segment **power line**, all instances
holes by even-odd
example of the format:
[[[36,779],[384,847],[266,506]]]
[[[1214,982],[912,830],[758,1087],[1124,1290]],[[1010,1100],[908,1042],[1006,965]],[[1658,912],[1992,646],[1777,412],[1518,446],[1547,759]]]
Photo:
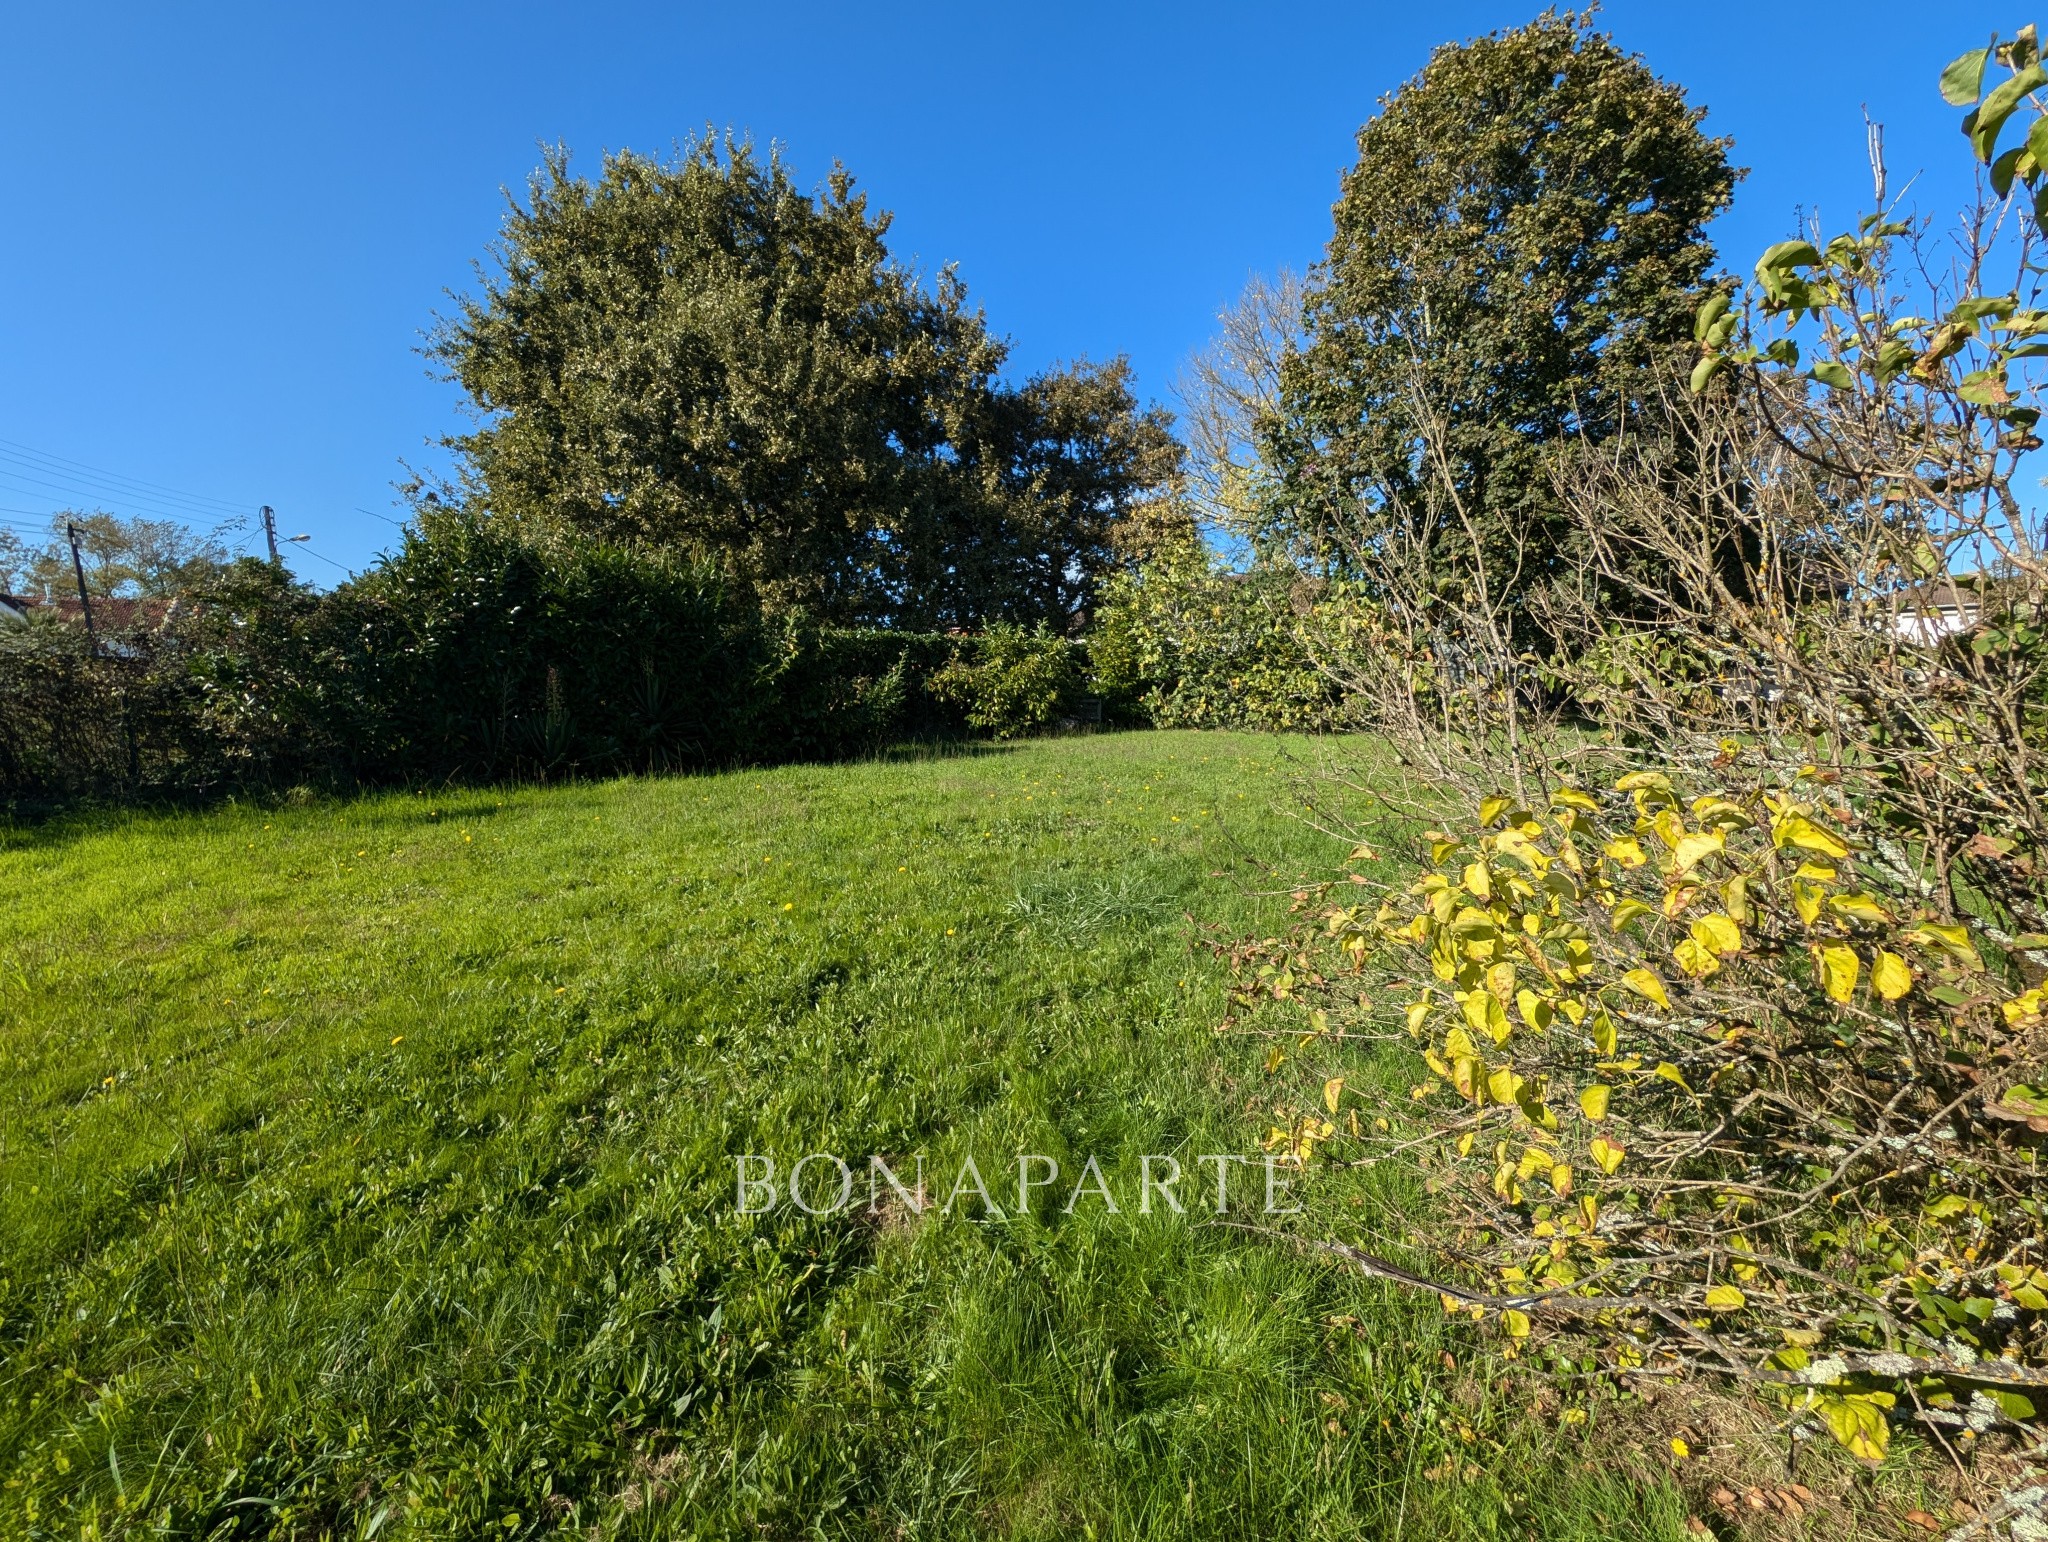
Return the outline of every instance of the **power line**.
[[[296,549],[340,569],[351,578],[355,575],[355,570],[348,567],[342,563],[317,552],[302,544],[298,544]]]
[[[75,473],[84,473],[84,481],[96,481],[139,489],[147,493],[165,495],[177,501],[238,512],[247,509],[244,503],[194,493],[167,485],[106,470],[0,437],[0,458],[67,477],[74,482],[81,480]]]
[[[49,499],[52,504],[67,505],[74,509],[82,505],[98,508],[117,507],[189,524],[221,523],[247,517],[247,511],[173,504],[120,489],[94,488],[37,477],[5,465],[0,465],[0,490],[20,496]]]

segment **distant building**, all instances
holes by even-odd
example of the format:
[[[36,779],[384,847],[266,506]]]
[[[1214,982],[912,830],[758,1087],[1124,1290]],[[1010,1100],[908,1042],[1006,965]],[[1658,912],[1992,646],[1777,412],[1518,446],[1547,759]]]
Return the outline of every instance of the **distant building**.
[[[181,603],[176,599],[151,598],[143,599],[95,596],[91,603],[93,624],[100,632],[115,633],[158,628],[178,612]],[[33,617],[50,617],[67,624],[84,624],[84,610],[77,596],[44,597],[0,595],[0,624],[26,623]]]
[[[1892,597],[1894,630],[1900,637],[1928,645],[1976,629],[1986,610],[2020,599],[2024,588],[2012,579],[2002,579],[1979,573],[1949,575],[1900,591]]]

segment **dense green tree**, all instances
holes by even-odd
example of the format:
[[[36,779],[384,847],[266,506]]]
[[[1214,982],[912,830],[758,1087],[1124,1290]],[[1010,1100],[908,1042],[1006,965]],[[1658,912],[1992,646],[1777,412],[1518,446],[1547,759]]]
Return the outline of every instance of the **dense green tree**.
[[[616,153],[594,182],[571,175],[565,154],[553,153],[508,215],[497,268],[437,333],[433,349],[480,409],[478,430],[459,439],[475,498],[494,514],[545,530],[572,530],[709,560],[763,605],[850,623],[977,624],[992,617],[1066,624],[1107,559],[1106,530],[1173,466],[1164,419],[1138,412],[1124,365],[1057,372],[1010,390],[997,377],[1006,356],[949,268],[928,286],[888,255],[888,215],[872,213],[843,169],[814,198],[798,190],[780,160],[707,135],[671,163]]]
[[[1177,501],[1169,495],[1183,455],[1165,412],[1139,409],[1128,362],[1120,358],[1100,367],[1086,361],[1038,374],[1018,389],[990,392],[980,416],[958,440],[968,460],[962,471],[978,485],[972,496],[943,497],[921,511],[928,524],[911,523],[903,531],[898,614],[906,623],[923,626],[1044,621],[1063,630],[1083,617],[1104,575],[1143,556],[1176,519]]]
[[[1421,74],[1390,96],[1358,135],[1358,163],[1344,176],[1331,243],[1304,310],[1305,341],[1282,361],[1280,402],[1262,437],[1278,483],[1265,531],[1312,561],[1340,568],[1379,541],[1393,522],[1447,529],[1462,506],[1501,573],[1528,580],[1559,561],[1566,536],[1543,457],[1561,442],[1601,439],[1650,402],[1677,345],[1690,343],[1692,315],[1714,254],[1704,228],[1728,203],[1734,179],[1725,141],[1701,133],[1703,111],[1578,15],[1547,12],[1529,25],[1437,50]],[[1442,545],[1446,582],[1465,582],[1473,546],[1461,536]]]

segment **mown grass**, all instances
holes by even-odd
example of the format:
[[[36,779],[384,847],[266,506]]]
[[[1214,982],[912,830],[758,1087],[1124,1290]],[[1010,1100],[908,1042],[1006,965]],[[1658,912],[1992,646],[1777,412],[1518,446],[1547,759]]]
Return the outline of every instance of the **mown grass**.
[[[1191,942],[1190,913],[1243,929],[1274,921],[1287,883],[1333,855],[1285,810],[1289,771],[1274,740],[1157,732],[845,766],[96,821],[6,834],[0,869],[10,919],[0,949],[0,1531],[9,1536],[471,1536],[1302,1537],[1679,1536],[1685,1510],[1674,1491],[1589,1464],[1450,1362],[1472,1350],[1422,1301],[1189,1215],[1133,1212],[1138,1154],[1179,1153],[1191,1201],[1212,1181],[1193,1154],[1258,1151],[1263,1045],[1216,1037],[1221,973]],[[1014,1153],[1100,1159],[1124,1210],[1049,1190],[1026,1215],[735,1213],[737,1154],[921,1155],[937,1189],[971,1153],[998,1194],[1014,1191]],[[1415,1196],[1398,1174],[1360,1171],[1320,1178],[1307,1195],[1321,1225],[1347,1236],[1397,1237]]]

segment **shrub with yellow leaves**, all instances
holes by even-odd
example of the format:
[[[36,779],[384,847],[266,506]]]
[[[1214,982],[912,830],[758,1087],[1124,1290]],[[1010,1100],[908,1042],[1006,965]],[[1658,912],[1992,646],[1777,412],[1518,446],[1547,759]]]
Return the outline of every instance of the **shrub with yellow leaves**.
[[[1391,1146],[1425,1150],[1431,1188],[1451,1214],[1450,1250],[1480,1272],[1458,1301],[1497,1314],[1511,1337],[1560,1319],[1591,1327],[1636,1354],[1770,1384],[1866,1457],[1883,1451],[1888,1400],[1903,1390],[1936,1422],[2032,1417],[2035,1391],[2048,1385],[2048,1260],[2037,1153],[2048,1124],[2048,991],[2017,988],[2011,959],[1962,924],[1892,890],[1861,854],[1855,811],[1816,773],[1771,790],[1691,789],[1662,771],[1637,770],[1598,795],[1553,781],[1539,798],[1487,797],[1469,824],[1426,833],[1429,862],[1406,886],[1317,912],[1322,961],[1297,950],[1286,991],[1353,1036],[1375,1034],[1411,1045],[1428,1071],[1401,1120],[1350,1141],[1316,1114],[1275,1137],[1305,1161],[1319,1140],[1356,1159]]]

